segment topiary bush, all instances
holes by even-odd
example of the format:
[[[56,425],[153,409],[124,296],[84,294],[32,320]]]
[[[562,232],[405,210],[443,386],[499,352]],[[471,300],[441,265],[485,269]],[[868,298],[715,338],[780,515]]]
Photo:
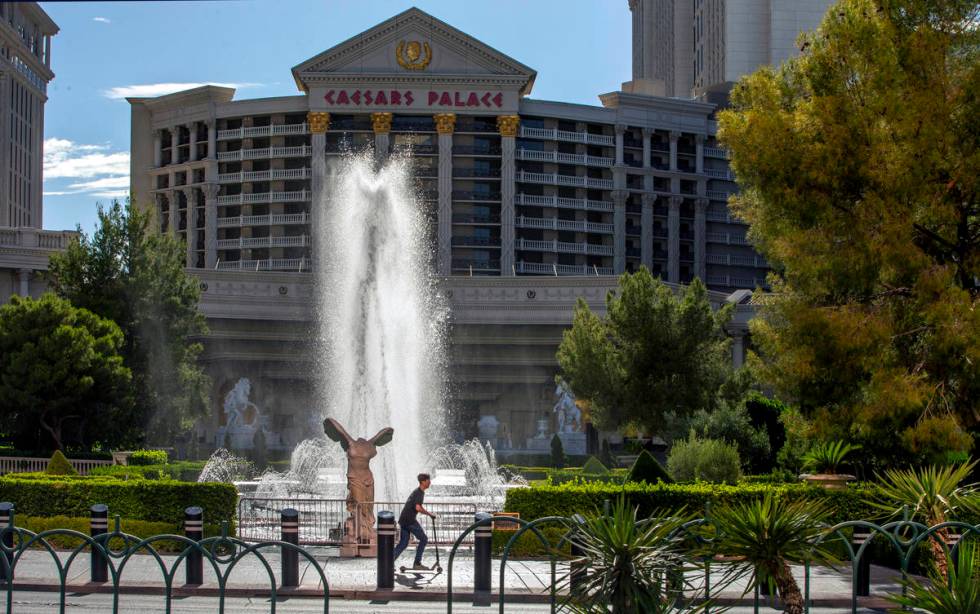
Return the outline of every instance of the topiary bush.
[[[141,466],[125,465],[112,465],[93,468],[87,473],[91,476],[111,476],[120,479],[170,479],[188,482],[196,482],[207,461],[179,461],[162,465],[145,465]]]
[[[551,464],[557,469],[563,469],[567,463],[567,459],[565,455],[562,442],[558,434],[554,434],[550,442],[551,450]]]
[[[670,475],[649,451],[643,450],[639,455],[631,468],[627,477],[627,481],[631,482],[655,484],[658,482],[671,483],[674,481]]]
[[[736,446],[720,440],[697,438],[693,431],[688,439],[675,442],[668,457],[668,473],[679,482],[702,481],[733,484],[737,482],[741,475],[741,464]]]
[[[154,465],[159,465],[166,464],[169,460],[167,452],[163,450],[138,450],[131,453],[127,461],[129,465],[139,466]]]
[[[581,474],[594,475],[605,475],[609,473],[609,469],[597,458],[591,455],[581,469]]]
[[[79,474],[60,450],[55,450],[50,459],[45,470],[45,474],[49,475],[64,476],[75,476]]]

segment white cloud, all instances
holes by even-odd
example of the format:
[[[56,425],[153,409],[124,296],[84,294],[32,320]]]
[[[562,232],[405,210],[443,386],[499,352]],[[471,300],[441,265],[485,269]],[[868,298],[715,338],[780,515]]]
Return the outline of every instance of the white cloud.
[[[50,138],[44,142],[44,181],[49,189],[44,192],[44,196],[59,196],[75,194],[92,194],[99,197],[112,198],[127,196],[129,184],[130,154],[124,151],[112,151],[109,145],[87,144],[77,143],[68,139]],[[60,185],[48,185],[53,181]],[[64,185],[67,180],[75,180]]]
[[[163,83],[130,85],[113,87],[103,91],[103,95],[111,99],[123,99],[129,97],[155,97],[208,85],[240,89],[262,86],[258,83],[206,83],[188,82],[186,83]]]
[[[97,16],[98,17],[93,17],[92,21],[108,24],[112,24],[111,20],[105,17]]]

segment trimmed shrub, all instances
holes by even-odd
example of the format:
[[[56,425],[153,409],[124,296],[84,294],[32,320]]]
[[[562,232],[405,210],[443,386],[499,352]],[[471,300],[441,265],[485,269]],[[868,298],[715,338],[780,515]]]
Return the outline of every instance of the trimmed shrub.
[[[93,468],[89,472],[89,476],[109,476],[121,479],[170,479],[188,482],[196,482],[199,475],[207,461],[180,461],[161,465],[147,465],[143,466],[123,465],[113,465]]]
[[[557,434],[554,434],[550,442],[551,452],[551,464],[557,469],[563,469],[567,463],[567,459],[565,455],[562,442],[560,438]]]
[[[609,469],[597,458],[591,455],[581,469],[581,474],[594,475],[605,475],[609,473]]]
[[[556,524],[538,527],[550,546],[546,548],[531,530],[524,532],[510,548],[508,559],[533,558],[549,558],[549,549],[555,549],[568,530]],[[495,530],[492,535],[492,555],[501,556],[506,545],[516,532]],[[570,544],[567,540],[558,551],[563,554],[558,556],[559,561],[570,556]]]
[[[15,527],[26,529],[35,533],[56,529],[68,529],[88,534],[90,530],[90,517],[47,516],[43,517],[33,516],[15,515]],[[183,534],[183,523],[156,522],[127,519],[121,519],[120,528],[122,532],[141,538],[163,535]],[[66,535],[53,535],[45,538],[48,543],[59,549],[74,549],[83,541]],[[176,541],[160,540],[151,545],[159,552],[173,553],[182,551],[186,546]],[[206,523],[204,527],[205,538],[220,535],[220,524]],[[125,546],[120,538],[108,542],[111,549],[118,550]],[[110,519],[110,532],[115,529],[114,521]]]
[[[233,521],[236,512],[237,494],[233,485],[225,483],[190,483],[171,480],[118,479],[106,476],[89,476],[69,477],[40,474],[10,474],[0,478],[0,500],[14,502],[16,515],[88,517],[91,504],[102,503],[108,506],[110,517],[117,514],[127,519],[165,522],[177,524],[183,521],[185,508],[194,505],[203,507],[206,521],[218,523],[224,520]]]
[[[165,464],[169,461],[167,452],[163,450],[138,450],[129,455],[128,462],[129,465],[140,466]]]
[[[673,479],[652,454],[648,450],[643,450],[639,455],[631,468],[626,481],[633,482],[643,482],[651,484],[656,484],[657,482],[672,483]]]
[[[49,475],[62,476],[75,476],[79,474],[60,450],[55,450],[48,462],[45,473]]]
[[[689,439],[676,441],[667,459],[669,473],[676,481],[702,481],[733,484],[737,482],[741,475],[741,465],[737,449],[734,445],[721,440],[697,438],[692,431]]]

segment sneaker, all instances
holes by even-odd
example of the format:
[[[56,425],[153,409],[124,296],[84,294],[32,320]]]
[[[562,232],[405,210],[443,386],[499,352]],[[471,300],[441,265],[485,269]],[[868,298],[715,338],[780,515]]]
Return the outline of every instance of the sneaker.
[[[415,563],[412,568],[414,570],[419,570],[430,571],[431,569],[423,564],[419,563]]]

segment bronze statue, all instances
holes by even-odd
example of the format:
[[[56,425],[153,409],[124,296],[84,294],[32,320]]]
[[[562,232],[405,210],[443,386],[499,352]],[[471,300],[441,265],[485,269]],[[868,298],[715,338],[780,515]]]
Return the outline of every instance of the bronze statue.
[[[375,519],[373,512],[374,490],[374,479],[369,465],[372,458],[377,455],[377,448],[390,442],[393,438],[394,429],[390,427],[384,428],[368,440],[361,438],[353,439],[334,418],[324,420],[323,427],[326,434],[330,439],[338,442],[347,454],[348,466],[347,472],[348,490],[346,505],[349,515],[346,521],[341,555],[372,555],[376,544],[374,527]]]

